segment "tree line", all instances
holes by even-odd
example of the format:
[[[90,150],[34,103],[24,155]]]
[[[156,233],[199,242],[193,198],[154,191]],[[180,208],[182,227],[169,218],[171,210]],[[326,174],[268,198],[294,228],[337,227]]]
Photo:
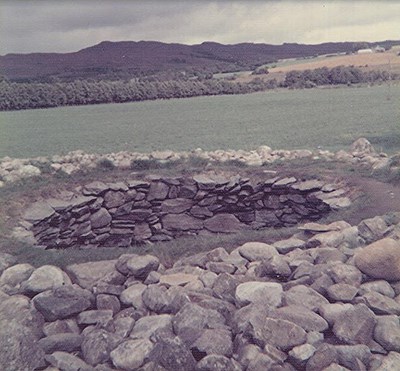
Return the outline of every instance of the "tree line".
[[[127,81],[101,81],[79,80],[71,82],[37,83],[33,82],[27,83],[8,82],[5,78],[0,83],[0,110],[5,111],[75,105],[83,105],[107,103],[118,103],[162,99],[179,98],[210,95],[235,94],[243,94],[281,87],[292,88],[309,88],[322,85],[354,84],[367,82],[372,83],[388,80],[399,76],[391,76],[385,71],[362,72],[359,68],[342,66],[329,69],[324,67],[316,70],[294,71],[287,73],[284,81],[279,84],[275,79],[265,80],[257,77],[250,81],[245,83],[212,78],[199,78],[168,80],[163,81],[150,79],[138,79]]]
[[[282,85],[283,87],[294,88],[309,88],[326,85],[350,85],[354,84],[367,83],[371,84],[388,81],[394,79],[399,79],[398,75],[391,74],[387,71],[382,71],[378,70],[374,71],[367,71],[365,72],[358,68],[353,66],[339,66],[331,69],[324,67],[313,70],[293,71],[288,72]]]

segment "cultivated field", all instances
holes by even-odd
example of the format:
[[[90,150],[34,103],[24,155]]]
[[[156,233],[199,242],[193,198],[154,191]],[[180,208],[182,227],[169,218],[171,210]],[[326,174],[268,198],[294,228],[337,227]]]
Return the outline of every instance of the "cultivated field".
[[[311,70],[324,67],[331,68],[339,66],[354,66],[359,68],[364,71],[379,70],[386,70],[395,73],[400,73],[400,56],[398,55],[400,51],[400,46],[396,46],[390,50],[383,53],[357,54],[349,55],[323,56],[307,59],[291,59],[281,60],[277,63],[266,66],[269,67],[269,74],[264,76],[262,75],[251,75],[251,72],[237,73],[237,81],[248,81],[256,77],[267,79],[275,78],[279,81],[283,80],[287,72],[294,70],[305,71],[303,70],[311,69]]]

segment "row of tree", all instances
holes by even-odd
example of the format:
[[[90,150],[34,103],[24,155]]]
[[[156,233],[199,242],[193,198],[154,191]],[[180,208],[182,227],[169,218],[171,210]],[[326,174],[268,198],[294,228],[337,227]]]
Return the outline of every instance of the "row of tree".
[[[258,79],[245,83],[233,82],[219,79],[201,80],[151,81],[144,82],[132,81],[128,82],[118,81],[77,81],[70,83],[11,83],[6,81],[0,82],[0,110],[16,110],[75,105],[82,105],[106,103],[117,103],[161,99],[179,98],[209,95],[234,94],[242,94],[266,90],[270,87],[275,87],[268,82]]]
[[[141,80],[121,81],[97,81],[79,80],[72,82],[38,83],[22,83],[10,82],[6,80],[0,81],[0,110],[5,111],[75,105],[82,105],[108,103],[118,103],[148,100],[178,98],[210,95],[233,94],[243,94],[281,87],[294,88],[308,88],[323,85],[353,84],[366,82],[371,83],[386,81],[397,76],[390,76],[388,72],[383,71],[363,72],[359,68],[342,66],[331,69],[323,68],[312,70],[288,72],[283,82],[279,85],[275,79],[264,80],[258,77],[246,83],[211,78],[205,79],[184,79],[164,81]]]
[[[331,69],[324,67],[313,70],[297,71],[290,71],[286,76],[282,86],[292,88],[311,88],[316,86],[329,85],[347,85],[365,83],[373,84],[399,78],[399,76],[391,74],[387,71],[369,71],[365,72],[358,68],[353,66],[339,66]]]

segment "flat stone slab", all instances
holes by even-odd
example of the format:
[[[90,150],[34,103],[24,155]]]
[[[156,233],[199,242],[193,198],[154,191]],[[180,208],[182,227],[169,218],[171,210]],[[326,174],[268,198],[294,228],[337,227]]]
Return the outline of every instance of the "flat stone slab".
[[[230,214],[218,214],[213,217],[209,219],[205,220],[204,224],[205,228],[212,232],[217,233],[233,233],[237,232],[245,227],[234,215]]]
[[[36,224],[43,220],[50,218],[51,216],[55,214],[55,210],[46,202],[37,202],[33,204],[26,210],[26,211],[23,216],[24,219],[31,223]]]

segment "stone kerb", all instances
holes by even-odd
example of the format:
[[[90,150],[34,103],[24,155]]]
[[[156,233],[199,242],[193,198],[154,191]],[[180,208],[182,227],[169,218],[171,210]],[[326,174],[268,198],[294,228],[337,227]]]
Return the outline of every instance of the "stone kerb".
[[[249,180],[236,177],[229,179],[199,175],[192,178],[155,178],[149,181],[136,180],[114,183],[93,182],[83,187],[82,194],[76,195],[68,201],[55,199],[34,203],[26,212],[24,216],[26,226],[34,234],[37,244],[52,248],[65,248],[73,246],[116,246],[127,247],[139,243],[167,241],[183,235],[197,234],[204,230],[210,233],[233,233],[242,229],[259,229],[267,227],[278,227],[291,226],[303,221],[316,220],[336,207],[350,203],[342,190],[318,180],[301,181],[293,177],[278,177],[253,184]]]

